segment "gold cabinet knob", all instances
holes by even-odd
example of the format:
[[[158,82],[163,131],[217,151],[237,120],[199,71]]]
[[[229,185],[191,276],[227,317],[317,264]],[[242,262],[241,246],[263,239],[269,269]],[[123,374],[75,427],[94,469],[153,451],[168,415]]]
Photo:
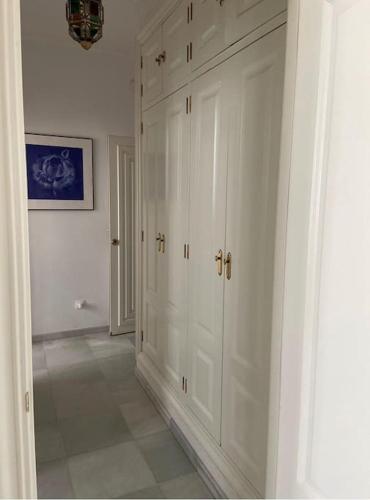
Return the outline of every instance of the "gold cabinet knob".
[[[223,266],[223,253],[221,249],[218,252],[215,257],[215,261],[217,266],[217,272],[219,276],[221,276],[223,271],[222,272]]]
[[[225,258],[224,261],[225,268],[226,274],[227,279],[229,280],[231,279],[231,275],[232,257],[230,251]]]

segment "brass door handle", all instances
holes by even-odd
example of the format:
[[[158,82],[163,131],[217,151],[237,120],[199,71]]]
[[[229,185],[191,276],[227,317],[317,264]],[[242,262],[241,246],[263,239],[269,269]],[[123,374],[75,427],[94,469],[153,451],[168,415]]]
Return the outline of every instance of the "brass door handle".
[[[117,239],[115,238],[111,240],[111,244],[114,246],[118,246],[120,243],[121,242]]]
[[[160,245],[162,250],[162,253],[165,253],[165,235],[163,234],[160,241]]]
[[[226,274],[227,279],[229,280],[231,279],[231,275],[232,257],[230,252],[229,252],[224,260],[224,262]]]
[[[158,237],[157,235],[156,240],[158,243],[158,252],[162,251],[161,250],[161,247],[162,237],[161,233],[158,233]]]
[[[161,65],[161,61],[162,59],[161,54],[155,58],[155,60],[159,67]]]
[[[218,275],[221,276],[223,272],[223,253],[221,249],[218,252],[215,257],[215,263],[216,261]]]
[[[166,60],[166,51],[164,50],[159,56],[159,59],[162,60],[160,61],[164,63]]]

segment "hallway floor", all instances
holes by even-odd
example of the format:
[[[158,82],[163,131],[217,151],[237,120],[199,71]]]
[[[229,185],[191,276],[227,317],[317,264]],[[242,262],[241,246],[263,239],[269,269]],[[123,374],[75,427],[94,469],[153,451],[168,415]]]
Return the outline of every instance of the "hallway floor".
[[[111,337],[103,333],[33,344],[34,372],[34,398],[38,490],[39,498],[212,498],[211,494],[135,377],[134,335]]]

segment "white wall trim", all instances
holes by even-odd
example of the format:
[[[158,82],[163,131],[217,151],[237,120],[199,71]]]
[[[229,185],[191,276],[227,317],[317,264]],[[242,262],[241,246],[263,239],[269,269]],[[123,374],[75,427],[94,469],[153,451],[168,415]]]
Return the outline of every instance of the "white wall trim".
[[[267,498],[276,498],[276,491],[278,451],[278,436],[280,409],[281,357],[285,277],[287,228],[292,145],[294,128],[293,124],[295,105],[295,94],[297,67],[298,41],[300,4],[300,0],[288,0],[287,39],[283,109],[281,140],[279,180],[277,210],[277,220],[275,244],[275,261],[274,296],[272,326],[271,364],[270,375],[270,395],[268,441],[266,483],[265,493]]]
[[[20,16],[19,0],[5,0],[0,3],[0,63],[2,70],[0,74],[0,392],[1,396],[0,445],[0,498],[33,498],[37,496],[36,482],[33,419],[32,380],[32,348],[28,232],[23,105]],[[26,413],[25,400],[26,391],[30,398],[30,411]]]

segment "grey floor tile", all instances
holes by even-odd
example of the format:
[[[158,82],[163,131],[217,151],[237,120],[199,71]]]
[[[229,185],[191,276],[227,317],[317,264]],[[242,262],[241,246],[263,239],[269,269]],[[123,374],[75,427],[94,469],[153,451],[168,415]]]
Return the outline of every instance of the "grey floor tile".
[[[36,429],[48,424],[52,424],[56,422],[56,413],[48,370],[46,369],[33,371],[33,385],[34,407],[34,416]]]
[[[140,383],[133,373],[125,378],[120,382],[116,382],[113,387],[111,386],[112,395],[114,396],[115,400],[119,405],[136,401],[148,401],[149,399],[146,393],[142,387]]]
[[[44,348],[46,356],[46,362],[49,369],[60,366],[70,366],[78,363],[82,363],[95,360],[92,353],[84,338],[80,337],[79,338],[69,339],[61,339],[44,342]]]
[[[37,478],[38,498],[43,499],[60,499],[75,498],[71,482],[67,465],[65,460],[56,460],[58,461],[49,462],[38,465],[37,470]]]
[[[198,474],[199,473],[193,473],[173,479],[169,481],[160,484],[161,489],[167,499],[208,499],[213,498],[211,493]]]
[[[113,390],[119,387],[125,379],[133,375],[135,366],[135,358],[134,354],[123,354],[118,356],[107,358],[102,358],[98,359],[98,363],[101,370],[105,378],[109,385]]]
[[[125,494],[154,486],[156,484],[155,479],[151,471],[147,465],[137,445],[133,442],[129,442],[106,448],[90,453],[75,456],[68,459],[68,464],[74,490],[77,498],[116,498]]]
[[[130,333],[126,335],[126,336],[134,346],[135,348],[136,346],[136,333],[134,332],[135,333]]]
[[[84,383],[71,383],[63,385],[53,385],[52,390],[57,416],[60,419],[78,416],[92,416],[114,414],[117,410],[117,406],[106,384],[103,380],[102,382]]]
[[[117,498],[128,499],[165,499],[164,494],[158,485],[153,487],[133,492],[131,492],[125,495],[120,496]]]
[[[138,440],[138,444],[143,454],[155,477],[158,482],[164,482],[186,474],[194,472],[194,468],[186,455],[170,431],[164,431]]]
[[[33,369],[34,371],[47,368],[45,354],[42,341],[39,343],[34,343],[32,347],[33,363]]]
[[[67,385],[78,383],[92,383],[105,380],[96,360],[86,362],[67,366],[64,365],[55,367],[49,370],[51,382],[54,386],[57,385],[63,386],[63,384],[69,384]]]
[[[93,334],[91,335],[86,335],[86,340],[95,357],[98,358],[105,358],[119,355],[123,354],[127,354],[134,353],[135,349],[130,340],[126,338],[123,335],[119,336],[113,337],[107,334]]]
[[[48,461],[51,461],[65,457],[65,452],[62,437],[57,424],[50,424],[46,425],[43,425],[41,429],[36,429],[35,433],[36,451],[37,462],[40,463]]]
[[[63,438],[65,448],[67,455],[73,455],[106,447],[123,442],[133,440],[132,436],[124,419],[118,411],[115,415],[83,416],[60,420],[59,424]]]
[[[126,421],[131,432],[134,437],[138,438],[163,431],[168,428],[165,422],[152,403],[149,399],[130,402],[120,405],[121,412]]]

